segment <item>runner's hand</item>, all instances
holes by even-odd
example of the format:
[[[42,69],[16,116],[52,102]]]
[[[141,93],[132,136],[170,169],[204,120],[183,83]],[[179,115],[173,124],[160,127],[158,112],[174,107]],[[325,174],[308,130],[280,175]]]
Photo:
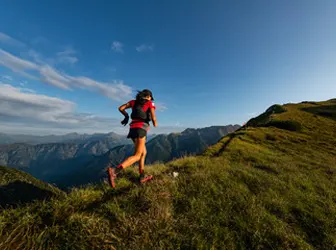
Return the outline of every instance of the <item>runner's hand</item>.
[[[124,119],[124,120],[121,121],[121,124],[125,126],[127,125],[129,121],[129,117],[127,115]]]

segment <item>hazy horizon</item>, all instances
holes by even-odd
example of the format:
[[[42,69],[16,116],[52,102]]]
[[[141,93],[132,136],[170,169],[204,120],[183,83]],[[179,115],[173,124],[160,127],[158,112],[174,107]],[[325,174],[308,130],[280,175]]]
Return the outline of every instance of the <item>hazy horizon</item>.
[[[19,135],[28,136],[62,136],[70,134],[75,134],[84,135],[103,134],[113,133],[117,134],[121,136],[127,136],[127,133],[122,134],[114,132],[114,131],[99,132],[85,133],[86,132],[80,133],[75,131],[64,133],[60,132],[60,133],[45,134],[41,133],[38,131],[36,131],[36,134],[32,133],[31,134],[27,133],[16,133],[6,132],[0,131],[0,134],[4,134],[12,136],[21,136]],[[223,127],[232,125],[233,126],[237,125],[241,126],[243,125],[237,124],[229,124],[225,125],[213,125],[205,127],[195,127],[181,128],[181,130],[179,131],[169,131],[163,132],[165,131],[158,133],[154,133],[154,131],[152,131],[148,134],[149,136],[154,135],[164,134],[177,133],[182,132],[187,129],[203,129],[213,127]]]

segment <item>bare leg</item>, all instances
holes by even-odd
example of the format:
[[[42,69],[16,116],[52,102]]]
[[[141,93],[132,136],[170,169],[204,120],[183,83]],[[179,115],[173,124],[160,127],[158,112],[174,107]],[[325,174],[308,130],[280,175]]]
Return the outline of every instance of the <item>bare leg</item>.
[[[144,151],[141,156],[139,163],[139,172],[140,174],[144,172],[145,161],[147,153],[146,146],[144,147]],[[134,144],[135,147],[136,145],[136,139],[132,139]],[[136,152],[136,147],[135,150],[134,155]]]
[[[135,142],[135,151],[134,155],[129,157],[123,162],[121,164],[123,168],[126,168],[130,166],[136,162],[140,161],[142,155],[144,151],[146,139],[146,137],[142,137],[144,138],[137,138]]]
[[[144,172],[145,162],[146,157],[147,153],[146,146],[144,146],[142,155],[141,156],[139,163],[139,172],[140,174]]]

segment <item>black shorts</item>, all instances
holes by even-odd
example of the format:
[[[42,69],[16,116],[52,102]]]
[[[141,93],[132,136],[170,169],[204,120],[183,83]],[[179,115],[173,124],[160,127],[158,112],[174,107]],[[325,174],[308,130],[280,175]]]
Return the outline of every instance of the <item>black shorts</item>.
[[[143,137],[147,136],[147,131],[143,129],[139,128],[131,128],[127,137],[128,138],[134,139],[139,138],[143,138]]]

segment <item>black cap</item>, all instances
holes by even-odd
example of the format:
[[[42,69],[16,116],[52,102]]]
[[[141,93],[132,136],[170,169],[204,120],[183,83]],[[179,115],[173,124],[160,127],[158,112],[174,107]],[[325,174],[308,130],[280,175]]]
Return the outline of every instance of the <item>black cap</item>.
[[[141,92],[143,93],[147,96],[150,96],[153,102],[154,100],[153,95],[151,91],[147,89],[145,89]]]

